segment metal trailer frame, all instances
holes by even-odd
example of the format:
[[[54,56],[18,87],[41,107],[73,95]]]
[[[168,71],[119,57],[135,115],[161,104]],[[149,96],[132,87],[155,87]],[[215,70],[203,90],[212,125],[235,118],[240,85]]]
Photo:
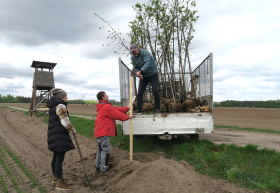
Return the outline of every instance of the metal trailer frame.
[[[199,76],[197,86],[196,95],[202,99],[206,99],[208,106],[212,107],[210,112],[189,113],[191,112],[183,113],[169,113],[151,114],[147,114],[135,115],[133,122],[133,135],[156,135],[159,139],[168,140],[175,138],[179,135],[189,135],[193,138],[198,138],[200,133],[213,133],[214,128],[213,111],[213,55],[211,52],[202,62],[192,73]],[[121,58],[119,58],[119,68],[120,90],[121,105],[126,107],[129,103],[130,99],[129,100],[130,95],[129,78],[131,74],[131,70],[122,62]],[[122,122],[122,129],[123,135],[130,135],[130,123],[130,121]],[[135,91],[132,95],[135,96]],[[134,85],[134,91],[136,90]]]

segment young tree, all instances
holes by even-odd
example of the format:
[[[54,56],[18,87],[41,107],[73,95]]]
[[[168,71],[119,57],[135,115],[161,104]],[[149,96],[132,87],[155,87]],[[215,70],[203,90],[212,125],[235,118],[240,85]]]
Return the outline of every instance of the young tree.
[[[196,6],[195,0],[149,0],[148,4],[137,4],[133,7],[136,13],[136,16],[134,20],[130,22],[131,32],[128,34],[132,43],[139,45],[139,47],[147,49],[151,52],[157,65],[158,65],[159,73],[161,97],[166,98],[172,98],[174,102],[178,99],[179,101],[187,99],[188,92],[187,87],[188,84],[185,79],[186,72],[186,68],[189,68],[191,85],[192,92],[195,94],[195,85],[192,72],[189,53],[191,41],[193,39],[194,25],[198,18],[196,15],[197,11],[192,9]],[[111,39],[119,45],[119,49],[123,49],[129,52],[125,39],[121,37],[121,33],[117,31],[105,20],[98,15],[94,14],[105,22],[111,29],[108,38]]]
[[[192,73],[190,60],[189,49],[190,44],[193,37],[194,28],[193,25],[197,20],[199,16],[196,16],[197,11],[190,9],[196,6],[195,0],[162,0],[164,1],[156,0],[150,0],[148,4],[136,4],[134,8],[136,12],[136,17],[134,21],[130,22],[131,32],[129,35],[131,38],[131,42],[137,44],[142,47],[150,50],[159,68],[159,77],[162,84],[161,96],[165,98],[181,99],[187,99],[187,94],[185,76],[187,64],[189,68],[190,73]],[[195,89],[193,81],[192,83],[192,90]],[[192,80],[193,75],[190,74]]]

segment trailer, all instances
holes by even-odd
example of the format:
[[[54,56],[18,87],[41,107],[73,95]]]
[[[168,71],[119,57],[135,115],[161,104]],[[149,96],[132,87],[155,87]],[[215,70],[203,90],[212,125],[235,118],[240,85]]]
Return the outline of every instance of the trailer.
[[[196,96],[205,101],[210,110],[209,112],[188,112],[172,113],[164,112],[157,114],[156,113],[135,115],[133,119],[133,136],[158,136],[159,139],[166,140],[171,140],[172,138],[176,138],[180,135],[189,135],[193,139],[198,139],[200,133],[213,133],[214,128],[213,109],[213,55],[211,52],[192,73],[193,75],[197,77],[196,92]],[[125,106],[129,105],[130,97],[130,81],[131,71],[122,61],[119,57],[119,69],[120,91],[121,106]],[[130,121],[122,122],[122,129],[123,135],[130,135],[130,123]],[[134,78],[133,89],[133,95],[136,95],[137,86],[137,82]],[[186,80],[190,80],[190,73],[187,73]]]

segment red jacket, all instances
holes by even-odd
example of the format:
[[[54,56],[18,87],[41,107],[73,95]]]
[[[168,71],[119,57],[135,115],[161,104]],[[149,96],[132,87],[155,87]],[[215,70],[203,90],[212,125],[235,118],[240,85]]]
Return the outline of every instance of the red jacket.
[[[128,110],[128,108],[126,107],[114,107],[108,102],[107,101],[99,100],[99,104],[97,104],[97,116],[95,121],[94,132],[94,137],[111,136],[117,136],[117,130],[115,120],[125,121],[129,119],[129,116],[125,114]]]

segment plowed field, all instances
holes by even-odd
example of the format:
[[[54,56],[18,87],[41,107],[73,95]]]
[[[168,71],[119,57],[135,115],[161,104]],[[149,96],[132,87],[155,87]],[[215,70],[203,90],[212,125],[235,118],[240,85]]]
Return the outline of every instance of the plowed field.
[[[66,153],[64,164],[64,177],[74,190],[69,192],[160,192],[247,192],[252,192],[229,182],[212,178],[197,173],[192,166],[185,162],[178,162],[166,159],[161,154],[141,153],[135,153],[133,162],[129,162],[129,152],[124,151],[113,147],[111,154],[112,159],[110,160],[114,174],[111,178],[98,176],[94,168],[94,163],[97,147],[95,139],[77,135],[84,159],[89,179],[96,189],[92,189],[85,183],[82,165],[77,149]],[[0,107],[0,150],[1,148],[0,157],[3,162],[0,166],[0,181],[5,182],[8,192],[17,192],[15,187],[24,192],[39,192],[38,187],[41,186],[48,192],[55,192],[54,187],[51,183],[51,170],[50,165],[52,154],[47,147],[47,124],[43,123],[41,119],[36,117],[31,118],[16,110]],[[280,109],[275,109],[265,110],[261,109],[255,110],[263,112],[254,112],[259,115],[255,119],[250,116],[254,110],[249,112],[243,109],[236,109],[236,113],[230,114],[230,109],[217,108],[214,113],[215,125],[221,125],[257,128],[279,130],[279,125]],[[96,115],[95,106],[78,105],[69,105],[70,113],[89,114]],[[7,149],[15,154],[23,165],[38,181],[35,186],[32,186],[32,179],[26,176],[23,170],[9,154]],[[238,131],[235,135],[246,135],[247,132]],[[214,134],[204,135],[203,138],[215,135],[216,129]],[[11,173],[4,172],[8,169]],[[29,107],[29,105],[25,103],[25,107]],[[229,133],[226,137],[230,139]],[[20,106],[18,103],[13,105]],[[260,136],[266,136],[261,133]],[[271,135],[270,141],[274,135]],[[230,131],[221,130],[227,132],[232,132]],[[13,183],[16,182],[17,186]]]

